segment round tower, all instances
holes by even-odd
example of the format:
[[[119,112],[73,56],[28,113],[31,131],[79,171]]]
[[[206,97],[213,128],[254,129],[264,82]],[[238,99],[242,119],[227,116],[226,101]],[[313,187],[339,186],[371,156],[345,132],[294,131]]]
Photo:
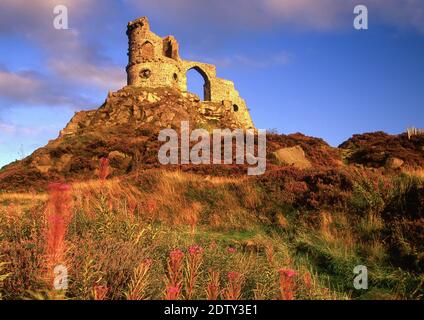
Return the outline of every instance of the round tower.
[[[128,50],[129,62],[127,68],[127,85],[157,88],[155,87],[179,87],[182,78],[179,66],[180,61],[178,53],[178,44],[174,37],[170,36],[163,38],[150,31],[149,21],[145,16],[128,23],[127,32],[129,43]]]
[[[138,78],[140,77],[138,68],[136,68],[137,65],[142,63],[145,61],[154,59],[154,47],[152,43],[148,39],[148,34],[150,30],[149,22],[147,17],[142,17],[128,23],[127,29],[128,43],[128,55],[129,59],[127,67],[127,85],[133,85],[138,83]]]

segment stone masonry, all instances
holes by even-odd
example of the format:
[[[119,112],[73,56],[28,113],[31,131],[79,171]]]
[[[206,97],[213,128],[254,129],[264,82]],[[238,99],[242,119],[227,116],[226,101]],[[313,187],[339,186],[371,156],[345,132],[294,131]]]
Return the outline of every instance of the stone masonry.
[[[127,68],[127,77],[128,86],[143,87],[148,88],[171,87],[179,90],[182,92],[187,92],[187,79],[186,74],[190,69],[194,69],[200,73],[204,80],[204,101],[201,102],[200,107],[220,113],[222,109],[215,106],[221,105],[232,112],[236,121],[244,128],[254,128],[253,124],[245,102],[239,95],[238,91],[236,90],[233,82],[216,76],[216,67],[210,64],[185,60],[181,59],[179,55],[179,45],[176,39],[172,36],[167,36],[163,38],[150,31],[150,27],[147,17],[143,17],[128,23],[127,32],[129,40],[129,51],[128,49],[129,62]]]

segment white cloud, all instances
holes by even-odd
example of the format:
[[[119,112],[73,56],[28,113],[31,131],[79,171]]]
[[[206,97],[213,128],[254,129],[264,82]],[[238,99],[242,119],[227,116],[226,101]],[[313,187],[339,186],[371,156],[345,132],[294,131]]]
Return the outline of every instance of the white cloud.
[[[0,122],[0,131],[3,135],[4,134],[10,135],[15,133],[16,131],[16,126],[14,125],[9,124]]]
[[[329,31],[352,27],[353,17],[353,8],[359,4],[366,4],[370,11],[370,18],[374,24],[381,24],[398,27],[412,27],[424,33],[424,1],[420,0],[363,0],[359,1],[355,0],[216,0],[212,1],[206,0],[181,0],[177,1],[161,0],[127,0],[127,2],[144,11],[149,10],[156,13],[158,17],[165,17],[176,25],[189,21],[197,30],[203,26],[227,31],[229,37],[235,29],[242,30],[269,29],[280,28],[287,31],[296,30],[306,30]]]
[[[41,88],[42,84],[40,80],[36,78],[34,74],[30,72],[24,72],[16,73],[10,72],[6,70],[0,70],[0,95],[4,97],[15,99],[16,98],[21,98],[25,96],[29,96]]]
[[[65,106],[77,108],[91,105],[92,101],[73,91],[61,82],[56,81],[55,78],[50,77],[31,70],[25,71],[13,72],[6,69],[0,69],[0,97],[4,103],[0,107],[0,111],[8,108],[8,103],[13,104],[38,105]]]
[[[97,38],[88,38],[87,34],[97,29],[96,23],[103,21],[106,26],[116,15],[117,2],[110,0],[2,0],[0,4],[0,33],[18,34],[27,38],[43,50],[43,74],[29,71],[14,72],[0,69],[0,97],[25,103],[68,104],[74,103],[76,107],[90,103],[76,92],[83,86],[98,90],[117,89],[125,85],[125,70],[123,66],[119,66],[104,55],[104,51]],[[264,29],[286,31],[299,28],[327,32],[352,25],[355,0],[177,0],[128,0],[123,3],[139,10],[141,16],[145,12],[158,14],[150,17],[152,24],[156,20],[170,21],[185,30],[191,30],[190,38],[197,36],[204,37],[204,28],[208,28],[209,33],[221,38],[217,43],[224,44],[240,34]],[[370,28],[378,22],[399,27],[411,27],[424,32],[424,0],[362,0],[370,9]],[[260,68],[290,63],[292,57],[283,51],[275,55],[265,56],[259,59],[243,54],[208,60],[218,65],[243,64]],[[66,5],[69,9],[69,20],[71,29],[58,31],[53,28],[53,7],[59,4]]]
[[[205,62],[213,64],[219,67],[228,67],[234,65],[239,65],[248,66],[252,68],[262,68],[283,66],[287,65],[291,63],[293,59],[293,55],[286,51],[282,51],[274,54],[254,57],[244,54],[236,54],[232,56],[220,57],[206,57],[197,55],[192,53],[187,56],[188,59],[193,60],[205,61]]]
[[[9,138],[17,136],[35,138],[33,137],[47,133],[50,134],[57,133],[57,129],[52,126],[48,126],[42,125],[39,126],[29,125],[24,126],[19,124],[11,123],[7,123],[0,120],[0,132],[4,138],[5,135]]]
[[[87,29],[81,32],[79,28],[92,28],[92,23],[89,19],[93,17],[99,19],[104,11],[110,8],[112,1],[82,0],[3,0],[0,4],[0,33],[23,36],[36,47],[42,50],[44,61],[39,62],[44,66],[42,72],[28,71],[10,71],[0,69],[0,97],[10,102],[24,104],[55,105],[65,105],[80,108],[94,103],[82,95],[83,89],[106,91],[112,89],[118,89],[125,84],[125,69],[115,64],[103,54],[102,48],[97,41],[86,37]],[[68,6],[70,30],[56,30],[53,26],[53,8],[59,4]],[[8,61],[0,61],[4,63]],[[4,104],[1,108],[5,108]]]
[[[114,66],[101,66],[88,63],[81,59],[70,60],[52,59],[49,63],[49,67],[60,77],[80,84],[84,84],[107,90],[116,90],[121,88],[126,85],[125,71],[123,68]]]
[[[69,14],[72,18],[72,20],[91,14],[96,7],[101,7],[101,1],[95,0],[18,0],[2,0],[0,4],[1,13],[0,26],[0,32],[13,32],[18,30],[22,31],[26,31],[28,35],[35,34],[46,29],[47,26],[53,29],[53,21],[54,15],[53,10],[56,5],[65,5],[68,9]]]
[[[275,19],[279,19],[281,22],[288,23],[298,27],[304,27],[317,29],[321,30],[330,29],[341,24],[347,13],[352,13],[354,5],[352,6],[353,1],[349,0],[339,1],[341,0],[295,0],[264,0],[263,2],[266,12]]]

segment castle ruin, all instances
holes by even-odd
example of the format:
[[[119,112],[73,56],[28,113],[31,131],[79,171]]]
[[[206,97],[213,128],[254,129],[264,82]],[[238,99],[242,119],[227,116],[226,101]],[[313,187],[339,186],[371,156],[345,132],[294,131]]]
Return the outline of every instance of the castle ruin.
[[[187,92],[187,77],[186,75],[189,70],[194,69],[200,73],[204,80],[204,101],[201,102],[200,108],[208,109],[218,113],[222,110],[231,111],[236,121],[244,128],[254,128],[253,124],[245,102],[239,95],[238,91],[236,90],[233,82],[216,76],[216,66],[206,63],[184,60],[179,57],[179,45],[176,39],[172,36],[167,36],[163,38],[150,31],[150,26],[147,17],[143,17],[128,23],[127,32],[129,40],[129,51],[128,49],[129,62],[127,68],[127,82],[128,86],[156,88],[161,87],[173,87],[183,92]]]

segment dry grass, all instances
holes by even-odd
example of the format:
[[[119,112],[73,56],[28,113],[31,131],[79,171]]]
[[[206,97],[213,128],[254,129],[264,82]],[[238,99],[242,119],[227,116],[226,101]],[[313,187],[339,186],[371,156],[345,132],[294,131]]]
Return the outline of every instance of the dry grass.
[[[6,201],[4,200],[15,201],[45,201],[48,199],[48,195],[43,193],[0,193],[0,201]]]
[[[189,221],[176,225],[174,220],[155,220],[165,225],[159,227],[146,218],[153,215],[158,219],[165,213],[165,205],[173,203],[174,212],[182,219],[192,211],[200,215],[205,209],[201,203],[186,197],[189,184],[203,185],[210,188],[211,182],[202,180],[197,176],[178,173],[161,175],[153,193],[143,192],[117,179],[107,180],[103,182],[93,181],[73,184],[71,189],[74,216],[71,223],[57,232],[53,219],[45,234],[42,227],[37,240],[31,235],[26,241],[32,244],[31,254],[36,255],[39,262],[33,265],[26,264],[26,258],[18,255],[15,249],[5,251],[7,259],[12,261],[12,270],[19,270],[13,277],[6,279],[6,298],[38,297],[51,299],[59,297],[51,292],[51,281],[33,282],[32,286],[17,288],[22,273],[35,274],[43,270],[45,263],[53,259],[57,263],[63,263],[68,267],[72,281],[66,293],[66,297],[101,300],[108,299],[193,299],[231,299],[263,297],[277,298],[278,276],[276,266],[281,264],[280,255],[281,249],[275,247],[280,241],[274,243],[263,236],[256,236],[251,240],[263,253],[253,252],[248,246],[245,250],[238,240],[228,240],[226,235],[217,231],[214,235],[218,240],[211,240],[209,231],[202,220]],[[130,215],[128,202],[132,197],[143,204],[146,198],[153,199],[159,203],[154,213],[148,211],[146,207],[138,206],[136,214]],[[71,200],[52,195],[49,202],[53,214],[57,214]],[[166,198],[174,193],[178,194],[188,207],[181,206],[181,212],[175,211],[178,204]],[[234,181],[219,179],[212,186],[225,189],[229,186],[234,186]],[[20,212],[25,218],[43,225],[43,215],[29,217]],[[43,253],[45,240],[52,245],[47,258]],[[246,196],[253,199],[247,206],[256,206],[256,197],[248,192]],[[16,240],[8,238],[6,247],[13,246]],[[224,222],[229,229],[234,221],[230,219]],[[228,250],[228,241],[231,241],[233,250]],[[237,206],[225,201],[224,206]],[[258,283],[252,288],[245,284]],[[5,232],[8,225],[0,225]],[[284,263],[292,260],[284,258]]]
[[[404,168],[403,167],[402,172],[411,176],[419,178],[424,180],[424,169],[422,168]]]
[[[75,183],[71,187],[72,203],[72,220],[58,232],[46,233],[45,207],[46,195],[41,195],[28,203],[28,194],[12,196],[16,201],[0,207],[0,255],[5,263],[3,273],[9,274],[0,285],[0,293],[7,299],[39,297],[55,298],[50,294],[45,294],[45,289],[51,289],[39,276],[46,264],[46,243],[55,243],[52,239],[61,238],[60,259],[68,268],[71,281],[65,298],[90,299],[279,299],[341,299],[352,298],[352,269],[356,264],[364,263],[377,272],[374,277],[392,297],[410,297],[402,286],[416,282],[414,277],[387,264],[387,246],[381,239],[386,227],[385,222],[377,212],[370,211],[358,217],[342,211],[327,209],[316,212],[295,210],[276,202],[273,207],[262,200],[268,195],[251,181],[226,178],[213,178],[205,179],[201,176],[179,172],[149,172],[147,177],[140,175],[142,183],[120,179],[98,180]],[[55,208],[60,208],[60,201],[56,201]],[[420,291],[415,286],[410,292]]]

